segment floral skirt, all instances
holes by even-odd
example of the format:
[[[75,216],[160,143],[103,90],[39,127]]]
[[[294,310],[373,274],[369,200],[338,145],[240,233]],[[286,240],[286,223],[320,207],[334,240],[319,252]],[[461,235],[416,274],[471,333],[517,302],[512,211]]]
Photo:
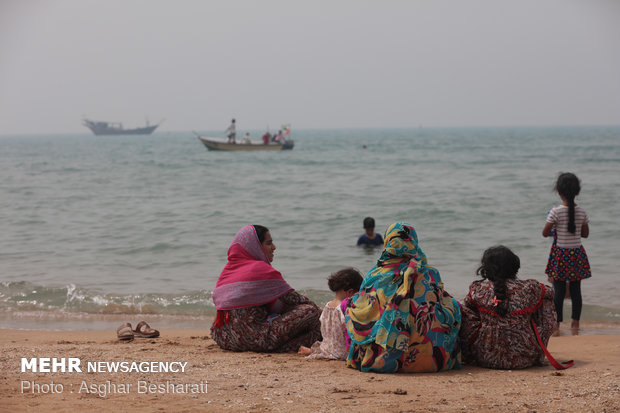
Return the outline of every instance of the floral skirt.
[[[575,248],[563,248],[553,245],[551,249],[545,273],[550,277],[558,281],[579,281],[591,277],[591,271],[589,261],[585,250],[583,246]]]

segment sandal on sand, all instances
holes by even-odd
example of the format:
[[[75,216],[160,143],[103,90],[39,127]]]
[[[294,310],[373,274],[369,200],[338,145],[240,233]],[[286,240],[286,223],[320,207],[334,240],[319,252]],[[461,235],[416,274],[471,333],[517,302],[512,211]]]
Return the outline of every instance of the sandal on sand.
[[[153,329],[144,321],[140,321],[133,332],[134,337],[147,338],[152,338],[159,337],[160,334],[158,330]]]
[[[134,338],[134,333],[133,331],[130,323],[126,323],[117,328],[117,336],[119,340],[124,341],[129,340],[133,340]]]

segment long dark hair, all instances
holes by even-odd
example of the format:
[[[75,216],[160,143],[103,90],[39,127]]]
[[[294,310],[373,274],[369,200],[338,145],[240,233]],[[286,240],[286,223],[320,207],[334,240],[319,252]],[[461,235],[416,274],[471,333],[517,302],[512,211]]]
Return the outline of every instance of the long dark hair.
[[[576,231],[575,220],[575,197],[580,193],[580,182],[578,177],[572,173],[561,173],[556,181],[555,190],[568,201],[569,214],[568,231],[574,235]]]
[[[502,245],[498,245],[489,248],[485,250],[481,259],[481,264],[476,273],[484,279],[492,281],[494,288],[496,312],[502,316],[508,312],[508,305],[509,297],[506,284],[506,280],[511,279],[516,279],[516,275],[520,267],[520,258],[508,248]]]
[[[269,232],[269,229],[263,226],[259,225],[252,225],[254,228],[256,232],[258,238],[261,244],[264,242],[265,238],[267,232]]]

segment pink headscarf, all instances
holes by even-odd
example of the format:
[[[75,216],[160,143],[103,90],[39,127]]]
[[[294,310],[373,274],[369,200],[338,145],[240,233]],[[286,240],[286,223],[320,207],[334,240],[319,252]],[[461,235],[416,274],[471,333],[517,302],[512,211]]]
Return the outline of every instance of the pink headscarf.
[[[282,296],[293,288],[285,281],[280,273],[272,267],[264,251],[253,226],[249,224],[240,230],[233,239],[228,250],[228,261],[219,277],[212,295],[213,300],[217,310],[226,310],[258,306],[270,303]]]

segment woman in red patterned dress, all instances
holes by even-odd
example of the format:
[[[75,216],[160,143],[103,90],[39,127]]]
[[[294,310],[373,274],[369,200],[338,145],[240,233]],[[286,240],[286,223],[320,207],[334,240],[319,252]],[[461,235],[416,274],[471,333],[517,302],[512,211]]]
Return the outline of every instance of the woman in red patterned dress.
[[[462,308],[463,319],[459,336],[461,340],[463,362],[470,364],[475,364],[482,367],[498,369],[518,369],[545,364],[545,354],[538,342],[534,328],[538,330],[542,342],[546,345],[555,328],[556,316],[553,300],[553,288],[532,279],[519,281],[516,276],[520,266],[520,258],[505,246],[494,246],[485,251],[477,272],[483,279],[472,283]]]

